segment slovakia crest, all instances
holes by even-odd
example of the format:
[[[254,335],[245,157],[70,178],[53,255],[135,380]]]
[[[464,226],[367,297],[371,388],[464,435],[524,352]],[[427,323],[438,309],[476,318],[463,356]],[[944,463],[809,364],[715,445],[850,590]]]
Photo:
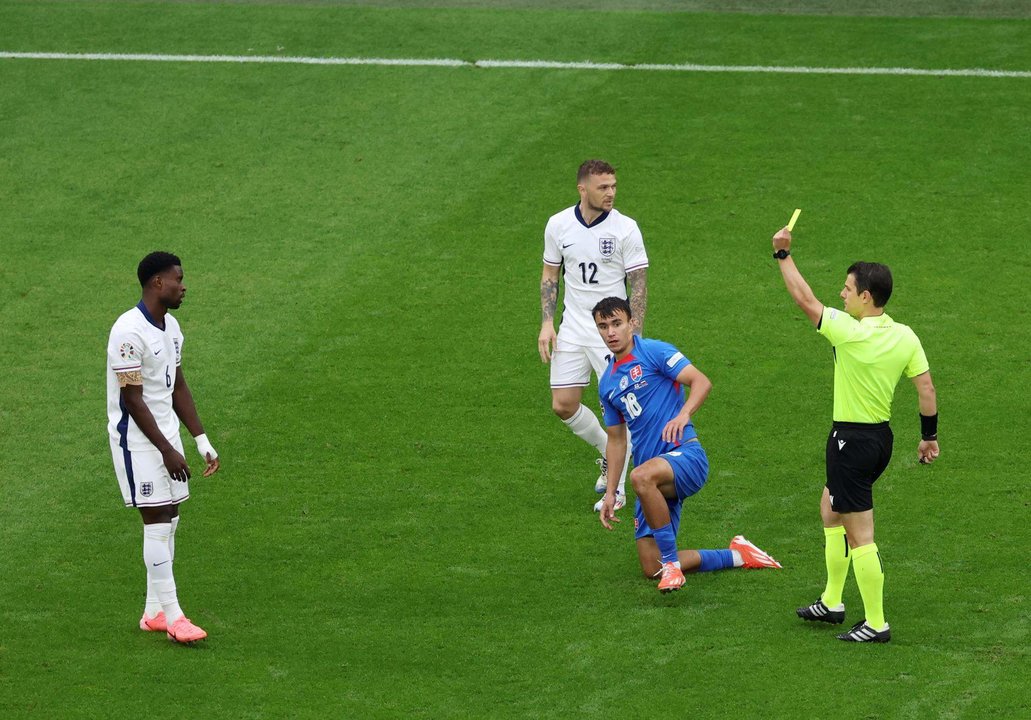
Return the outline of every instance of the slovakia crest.
[[[615,253],[616,238],[612,236],[603,236],[599,238],[599,250],[601,255],[606,258],[610,257]]]
[[[150,497],[153,493],[154,488],[152,482],[142,482],[140,492],[143,497]]]
[[[636,382],[640,380],[643,375],[643,371],[641,365],[635,365],[630,371],[629,375],[632,381]]]

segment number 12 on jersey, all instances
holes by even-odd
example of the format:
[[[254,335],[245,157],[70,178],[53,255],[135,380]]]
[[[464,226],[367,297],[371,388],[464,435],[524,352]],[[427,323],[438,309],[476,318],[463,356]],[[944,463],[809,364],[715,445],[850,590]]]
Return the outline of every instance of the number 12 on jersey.
[[[584,263],[582,262],[577,265],[581,270],[583,284],[599,284],[598,280],[596,279],[598,271],[598,266],[594,263]],[[591,273],[588,279],[588,269]]]

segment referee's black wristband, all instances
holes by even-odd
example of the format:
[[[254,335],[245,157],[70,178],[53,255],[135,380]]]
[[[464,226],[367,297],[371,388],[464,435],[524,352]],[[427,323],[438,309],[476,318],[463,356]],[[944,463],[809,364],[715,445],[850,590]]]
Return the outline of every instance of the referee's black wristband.
[[[921,425],[921,436],[924,441],[937,441],[937,430],[938,414],[936,413],[931,416],[920,415]]]

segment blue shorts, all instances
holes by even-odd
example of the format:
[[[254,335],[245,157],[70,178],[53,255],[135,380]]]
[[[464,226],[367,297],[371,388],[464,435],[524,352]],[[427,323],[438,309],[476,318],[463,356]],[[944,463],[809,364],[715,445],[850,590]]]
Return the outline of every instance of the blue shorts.
[[[709,465],[706,453],[699,442],[689,442],[674,451],[658,456],[669,462],[674,472],[674,480],[677,496],[675,500],[667,498],[673,532],[678,533],[683,500],[700,491],[707,481]],[[652,536],[653,532],[645,520],[641,503],[637,499],[635,509],[635,540]]]

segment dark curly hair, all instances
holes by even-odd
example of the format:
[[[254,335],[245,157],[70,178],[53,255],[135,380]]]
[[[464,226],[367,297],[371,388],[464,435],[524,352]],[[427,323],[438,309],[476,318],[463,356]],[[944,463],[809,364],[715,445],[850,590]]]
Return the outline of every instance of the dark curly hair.
[[[172,267],[179,266],[182,264],[178,256],[167,252],[157,251],[149,254],[140,261],[137,270],[137,274],[141,287],[145,287],[151,278],[160,273]]]

